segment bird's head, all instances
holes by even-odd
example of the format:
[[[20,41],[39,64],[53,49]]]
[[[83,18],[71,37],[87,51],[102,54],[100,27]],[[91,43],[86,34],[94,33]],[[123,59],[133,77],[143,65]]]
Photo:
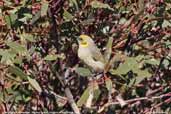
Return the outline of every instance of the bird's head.
[[[91,43],[95,43],[94,42],[90,36],[86,35],[80,35],[78,38],[78,42],[80,46],[84,47],[88,47]]]

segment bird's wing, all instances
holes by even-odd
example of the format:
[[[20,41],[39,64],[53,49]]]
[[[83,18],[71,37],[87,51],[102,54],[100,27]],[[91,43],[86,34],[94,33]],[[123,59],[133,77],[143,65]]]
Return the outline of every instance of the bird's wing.
[[[102,61],[100,62],[104,63],[104,58],[102,54],[99,49],[95,46],[91,49],[93,58],[97,61]]]

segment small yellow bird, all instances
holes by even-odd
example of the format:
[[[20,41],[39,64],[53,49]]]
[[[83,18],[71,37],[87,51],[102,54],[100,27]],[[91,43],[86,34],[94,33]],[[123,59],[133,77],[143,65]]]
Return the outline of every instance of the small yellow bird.
[[[86,35],[80,35],[78,39],[79,46],[78,53],[78,57],[89,66],[95,71],[97,72],[101,72],[103,71],[105,66],[104,61],[105,63],[104,58],[100,51],[97,47],[96,45],[90,36]]]

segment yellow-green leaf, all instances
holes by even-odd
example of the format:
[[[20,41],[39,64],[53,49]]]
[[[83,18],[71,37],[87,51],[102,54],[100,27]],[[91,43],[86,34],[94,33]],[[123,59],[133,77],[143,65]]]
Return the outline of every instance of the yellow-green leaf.
[[[112,83],[111,78],[110,80],[109,78],[105,80],[106,88],[107,88],[110,93],[112,89]]]
[[[86,104],[87,98],[88,100],[90,88],[88,87],[81,96],[82,97],[78,100],[77,104],[79,108],[80,107],[85,104]]]
[[[64,10],[63,16],[65,21],[68,22],[66,21],[71,21],[73,18],[72,14],[70,13],[66,10]]]
[[[82,76],[91,76],[91,73],[89,69],[88,68],[78,67],[76,70],[77,73]]]
[[[113,38],[111,36],[108,40],[108,42],[106,46],[106,49],[105,54],[104,52],[106,62],[108,62],[111,56],[112,52],[112,48]]]
[[[108,9],[114,11],[113,7],[112,9],[108,4],[105,4],[101,2],[95,0],[91,2],[91,6],[94,8],[103,8]]]
[[[25,47],[22,45],[16,42],[7,41],[6,43],[9,47],[17,52],[26,52],[27,51]]]
[[[42,17],[46,15],[47,15],[48,7],[49,6],[48,2],[43,2],[41,6],[41,15]]]
[[[36,80],[31,78],[28,76],[27,78],[31,86],[40,93],[42,92],[42,90],[39,84]]]
[[[26,80],[28,76],[18,67],[16,66],[10,66],[8,69],[8,71],[12,73],[12,74],[16,74],[15,75],[20,77],[21,79]]]

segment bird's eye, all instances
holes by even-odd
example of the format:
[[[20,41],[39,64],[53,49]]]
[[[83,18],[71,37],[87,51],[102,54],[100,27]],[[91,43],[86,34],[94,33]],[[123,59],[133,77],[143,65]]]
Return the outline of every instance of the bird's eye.
[[[79,37],[78,39],[79,41],[83,41],[83,39]]]

